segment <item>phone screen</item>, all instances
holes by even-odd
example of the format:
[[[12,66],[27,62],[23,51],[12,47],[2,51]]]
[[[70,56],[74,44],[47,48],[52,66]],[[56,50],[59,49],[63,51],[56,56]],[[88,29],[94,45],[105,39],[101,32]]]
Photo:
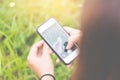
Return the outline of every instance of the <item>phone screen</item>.
[[[75,45],[69,50],[66,49],[67,43],[68,45],[68,40],[69,36],[66,32],[61,26],[56,23],[55,23],[52,25],[47,29],[43,32],[41,33],[41,37],[42,35],[45,40],[54,51],[59,57],[63,59],[70,55],[76,48],[77,50],[77,47]]]

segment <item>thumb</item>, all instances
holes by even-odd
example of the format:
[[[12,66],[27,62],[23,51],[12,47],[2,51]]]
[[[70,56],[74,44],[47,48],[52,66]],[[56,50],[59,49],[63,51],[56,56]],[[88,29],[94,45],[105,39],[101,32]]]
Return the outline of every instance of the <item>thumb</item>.
[[[73,44],[74,46],[73,39],[71,36],[68,41],[68,43],[66,48],[67,50],[71,48],[72,48]]]
[[[49,55],[50,50],[49,49],[48,45],[45,43],[44,42],[43,49],[43,55]]]

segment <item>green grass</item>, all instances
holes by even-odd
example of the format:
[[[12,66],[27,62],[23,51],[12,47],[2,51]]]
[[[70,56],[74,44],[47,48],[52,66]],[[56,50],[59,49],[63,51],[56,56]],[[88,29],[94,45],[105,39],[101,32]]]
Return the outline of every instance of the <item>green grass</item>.
[[[0,80],[37,80],[37,76],[33,73],[27,65],[26,59],[29,52],[30,48],[32,45],[34,43],[40,40],[42,40],[36,32],[36,29],[38,25],[39,25],[48,19],[52,17],[58,20],[62,25],[69,26],[76,28],[78,27],[78,22],[80,11],[80,4],[82,3],[81,0],[0,0]],[[52,57],[55,65],[55,73],[57,80],[68,80],[66,79],[70,76],[71,70],[67,68],[66,67],[63,63],[59,64],[59,65],[55,63],[56,57],[54,54]],[[15,6],[14,4],[15,2]]]

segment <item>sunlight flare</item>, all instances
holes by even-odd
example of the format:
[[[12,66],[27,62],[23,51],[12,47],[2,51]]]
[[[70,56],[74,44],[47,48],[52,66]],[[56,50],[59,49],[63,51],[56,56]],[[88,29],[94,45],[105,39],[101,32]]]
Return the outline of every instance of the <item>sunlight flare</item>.
[[[14,7],[15,6],[15,2],[10,2],[9,5],[10,7]]]

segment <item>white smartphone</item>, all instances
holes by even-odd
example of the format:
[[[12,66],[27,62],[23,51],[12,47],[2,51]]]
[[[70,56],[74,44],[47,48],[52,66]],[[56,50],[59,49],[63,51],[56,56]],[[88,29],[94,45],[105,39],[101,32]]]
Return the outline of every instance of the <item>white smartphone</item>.
[[[71,49],[67,50],[66,47],[68,43],[69,34],[68,36],[68,34],[60,25],[54,18],[52,18],[48,20],[43,24],[41,25],[37,28],[37,31],[41,37],[53,51],[59,58],[62,62],[66,64],[66,65],[72,62],[79,54],[78,46],[75,44],[74,45]]]

